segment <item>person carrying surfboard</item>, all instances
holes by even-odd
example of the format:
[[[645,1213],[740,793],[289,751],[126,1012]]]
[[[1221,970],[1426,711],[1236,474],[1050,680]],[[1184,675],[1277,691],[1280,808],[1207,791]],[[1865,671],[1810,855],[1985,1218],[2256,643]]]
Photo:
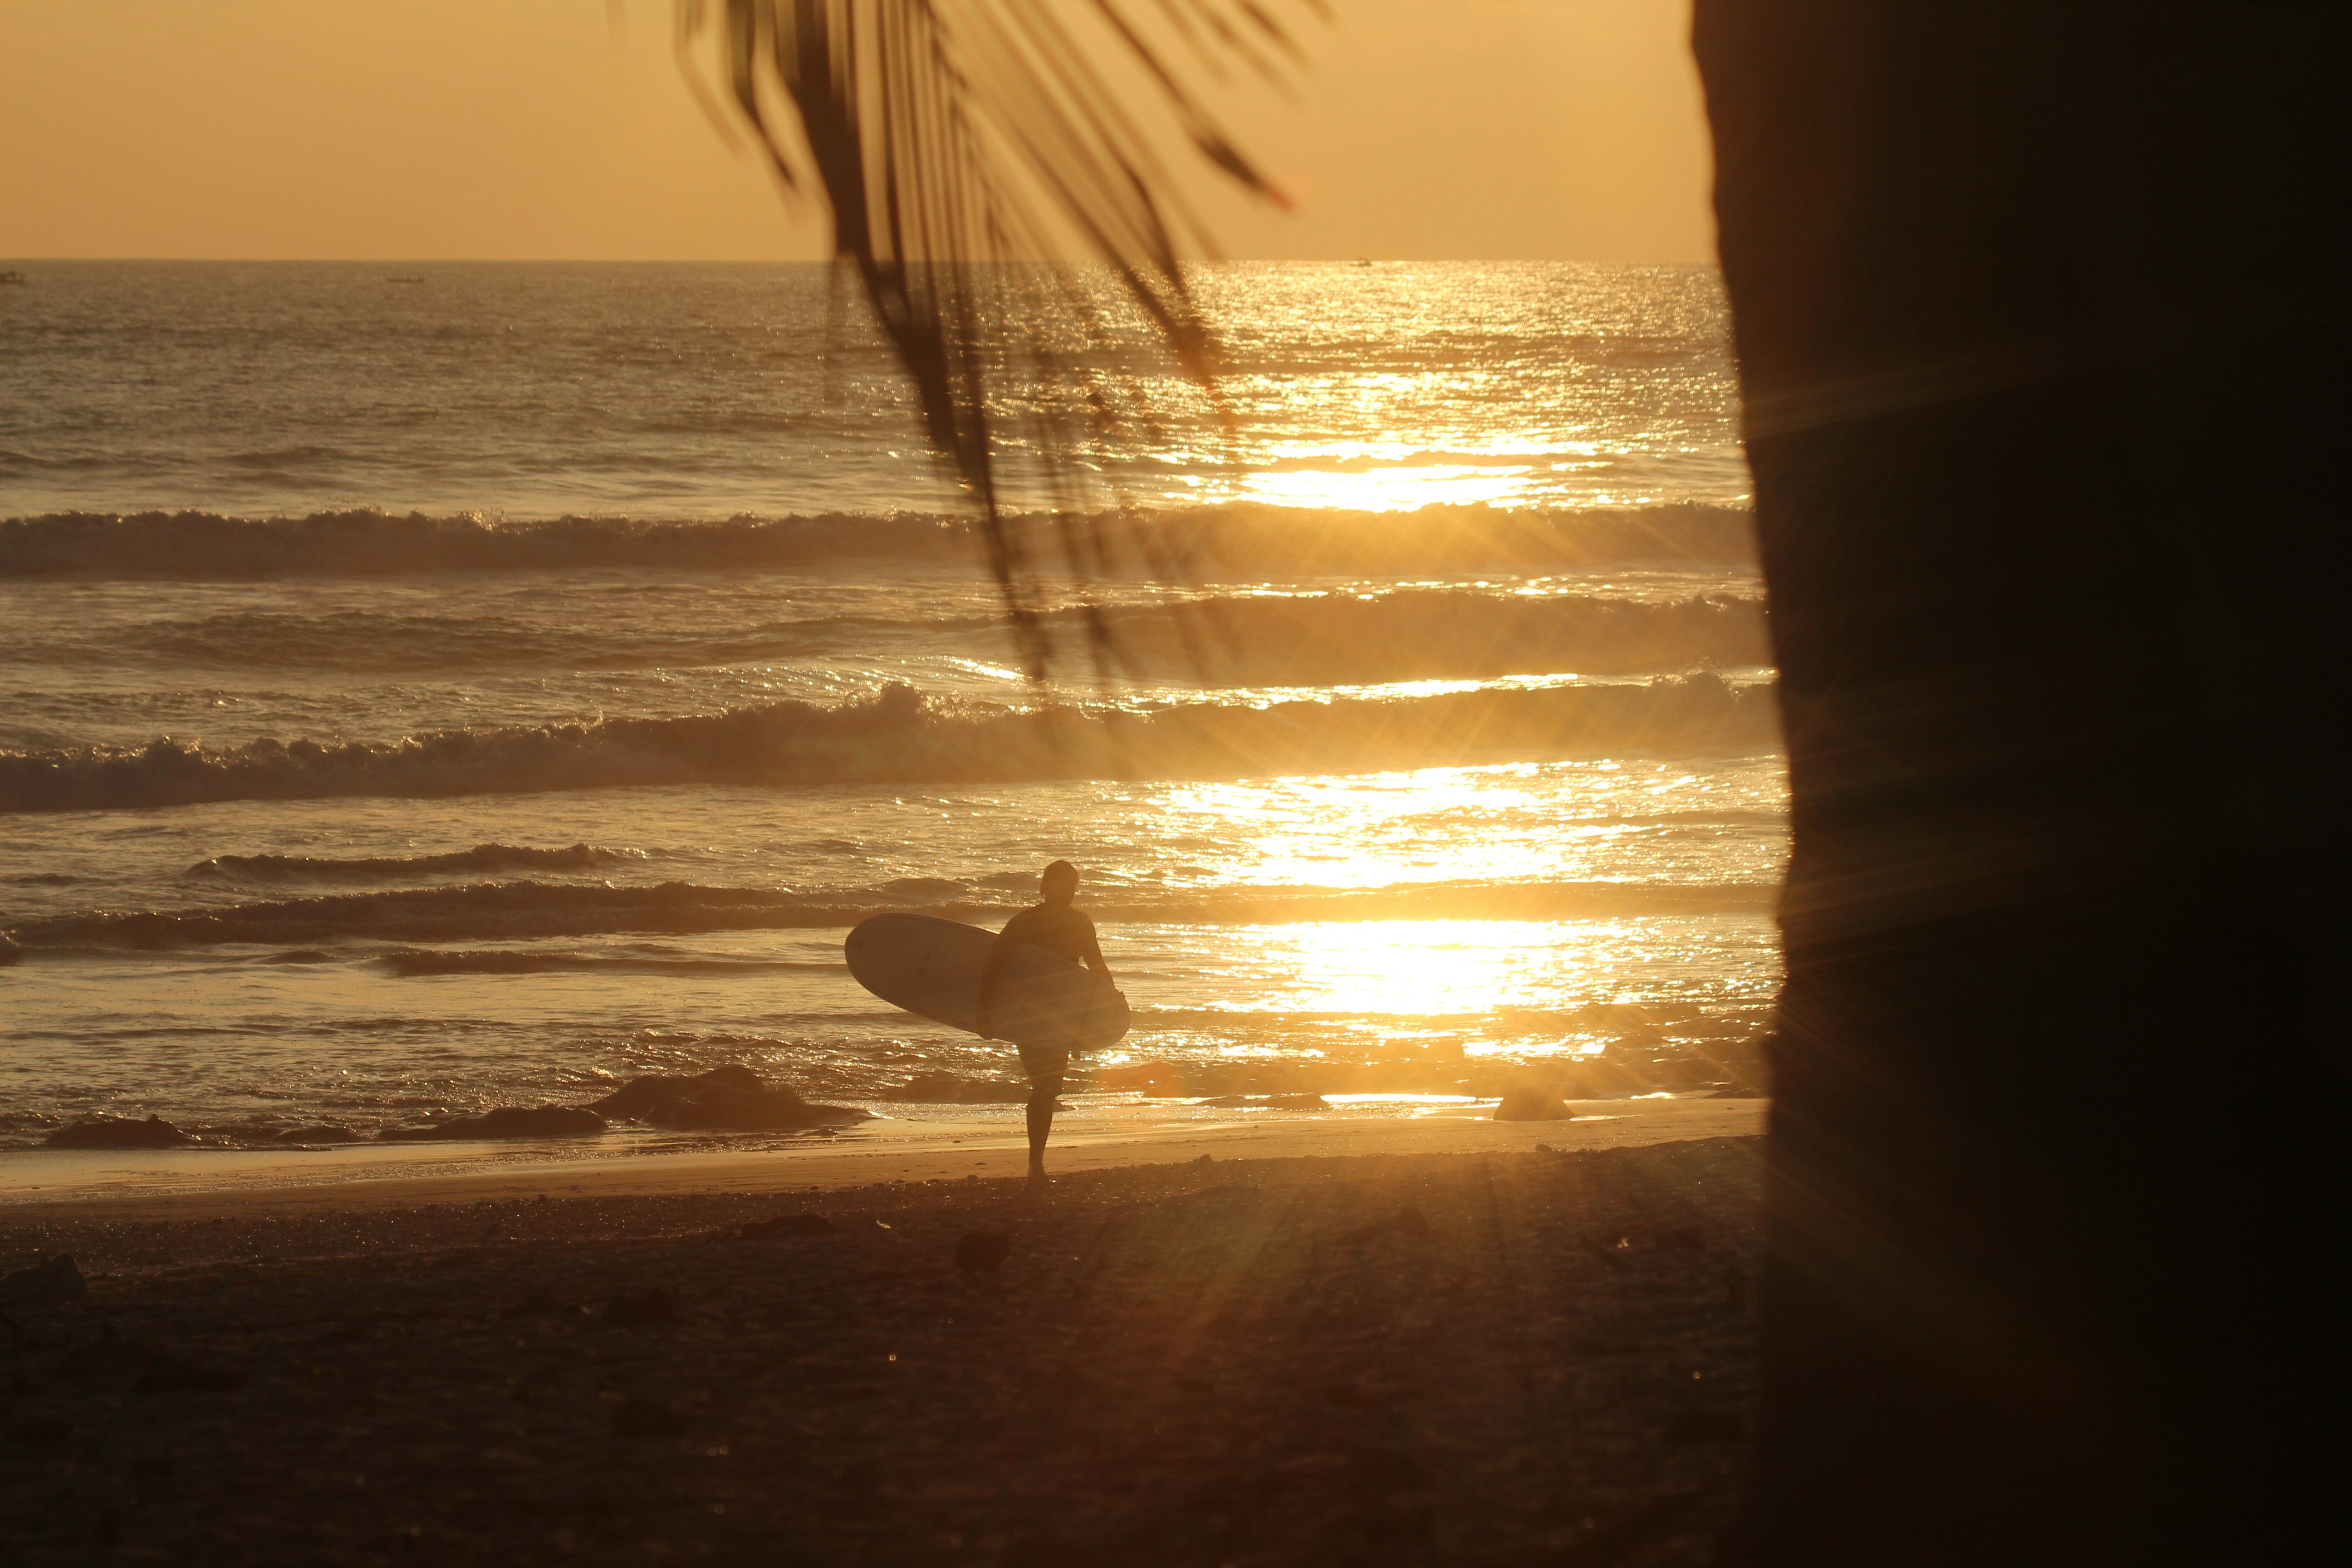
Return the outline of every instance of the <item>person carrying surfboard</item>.
[[[1080,879],[1075,866],[1062,859],[1045,867],[1039,879],[1041,902],[1015,914],[996,936],[982,964],[978,990],[977,1020],[982,1036],[994,1039],[993,1006],[998,981],[1007,962],[1021,946],[1034,946],[1085,966],[1108,983],[1113,978],[1102,956],[1092,920],[1073,904]],[[1069,1058],[1069,1051],[1024,1045],[1017,1047],[1031,1087],[1026,1117],[1030,1157],[1028,1179],[1034,1187],[1046,1183],[1044,1154]]]

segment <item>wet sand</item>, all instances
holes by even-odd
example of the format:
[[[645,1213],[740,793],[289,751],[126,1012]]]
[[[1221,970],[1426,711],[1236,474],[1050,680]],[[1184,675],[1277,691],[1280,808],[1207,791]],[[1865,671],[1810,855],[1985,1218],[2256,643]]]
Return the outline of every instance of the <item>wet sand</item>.
[[[381,1207],[481,1198],[822,1190],[888,1182],[1021,1175],[1027,1161],[1020,1106],[991,1117],[945,1109],[761,1147],[677,1136],[535,1143],[360,1144],[306,1150],[21,1151],[0,1154],[0,1225],[37,1221],[50,1213],[128,1218],[206,1216],[261,1204],[276,1210]],[[1055,1169],[1070,1173],[1199,1156],[1265,1158],[1378,1152],[1500,1152],[1549,1147],[1592,1148],[1761,1131],[1765,1102],[1756,1100],[1625,1099],[1570,1102],[1570,1121],[1496,1123],[1489,1105],[1411,1116],[1223,1115],[1140,1105],[1066,1115],[1057,1121],[1052,1145]]]
[[[0,1345],[0,1555],[10,1561],[758,1562],[892,1563],[1696,1563],[1731,1502],[1751,1386],[1758,1147],[1755,1102],[1657,1102],[1611,1121],[1492,1124],[1458,1118],[1261,1124],[1073,1143],[1047,1200],[1021,1194],[1017,1147],[894,1148],[486,1165],[468,1171],[110,1195],[100,1188],[0,1206],[0,1267],[71,1251],[91,1279],[84,1302],[10,1309]],[[806,1213],[816,1221],[746,1236],[745,1226]]]

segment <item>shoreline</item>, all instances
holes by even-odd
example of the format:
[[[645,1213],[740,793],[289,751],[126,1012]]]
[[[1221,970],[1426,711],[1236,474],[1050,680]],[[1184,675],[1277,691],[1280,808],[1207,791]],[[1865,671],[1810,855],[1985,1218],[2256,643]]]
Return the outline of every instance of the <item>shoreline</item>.
[[[257,1208],[278,1212],[387,1208],[425,1203],[562,1195],[606,1197],[828,1191],[891,1183],[1019,1177],[1026,1167],[1026,1138],[1016,1118],[968,1117],[862,1123],[833,1136],[751,1149],[676,1136],[635,1139],[621,1148],[587,1149],[577,1143],[358,1144],[296,1150],[13,1151],[0,1155],[0,1232],[38,1217],[193,1217]],[[1056,1175],[1200,1158],[1256,1160],[1385,1153],[1496,1153],[1618,1147],[1761,1132],[1768,1100],[1695,1099],[1568,1101],[1571,1120],[1496,1122],[1486,1106],[1412,1116],[1210,1118],[1173,1116],[1145,1107],[1065,1117],[1048,1151]]]

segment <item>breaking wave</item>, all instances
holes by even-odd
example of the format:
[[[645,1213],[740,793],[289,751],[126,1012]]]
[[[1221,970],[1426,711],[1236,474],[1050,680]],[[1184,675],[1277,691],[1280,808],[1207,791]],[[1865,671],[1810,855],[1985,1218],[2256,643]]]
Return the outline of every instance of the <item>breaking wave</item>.
[[[1760,600],[1718,595],[1664,603],[1571,595],[1539,595],[1449,588],[1364,595],[1339,593],[1209,597],[1147,605],[1055,611],[1042,618],[1060,667],[1086,668],[1095,637],[1127,673],[1216,684],[1367,684],[1400,679],[1469,678],[1570,668],[1603,675],[1769,662]],[[1002,658],[1003,617],[967,616],[904,622],[840,616],[707,632],[681,626],[552,626],[504,619],[345,612],[320,616],[244,613],[155,623],[16,648],[16,659],[88,668],[137,658],[181,668],[352,670],[380,679],[386,671],[463,671],[551,666],[592,669],[740,665],[831,655],[846,641],[925,637]]]
[[[244,880],[385,880],[428,875],[475,874],[505,870],[591,870],[631,858],[621,852],[593,847],[583,843],[555,849],[487,844],[464,851],[425,856],[341,858],[280,855],[218,856],[190,867],[184,874],[193,878],[216,878]]]
[[[373,961],[396,974],[406,976],[460,975],[527,975],[581,973],[730,977],[787,972],[846,973],[846,963],[735,959],[486,951],[448,951],[401,949],[376,955]]]
[[[425,797],[683,784],[755,785],[901,782],[962,783],[1093,778],[1216,777],[1343,772],[1612,752],[1721,756],[1772,749],[1779,740],[1774,692],[1702,672],[1638,683],[1475,690],[1399,700],[1292,700],[1262,707],[1202,701],[1141,713],[979,710],[931,703],[903,684],[831,707],[790,700],[700,716],[438,731],[392,743],[259,741],[222,750],[159,740],[139,749],[92,747],[0,753],[0,812],[131,808],[233,800],[363,796]]]
[[[25,921],[5,934],[21,950],[155,950],[220,944],[296,947],[332,941],[370,940],[413,943],[532,939],[614,933],[675,935],[749,930],[845,929],[878,911],[907,908],[972,922],[1002,920],[1018,905],[1000,899],[907,900],[879,889],[806,892],[709,887],[677,882],[638,887],[522,882],[391,890],[169,910],[88,912]],[[1088,899],[1089,913],[1106,922],[1202,925],[1245,925],[1385,920],[1534,920],[1769,909],[1776,889],[1767,884],[1660,885],[1597,883],[1416,884],[1373,889],[1238,887],[1168,894],[1109,888]],[[601,968],[667,961],[520,953],[400,952],[374,956],[401,973],[536,973],[594,963]]]
[[[1063,663],[1080,668],[1087,658],[1078,635],[1097,627],[1111,663],[1131,675],[1171,677],[1208,684],[1370,684],[1400,680],[1464,679],[1569,669],[1595,674],[1625,674],[1694,668],[1767,665],[1771,659],[1760,600],[1717,595],[1659,603],[1618,598],[1425,589],[1362,595],[1344,593],[1212,598],[1145,607],[1064,612],[1048,621]]]
[[[290,518],[238,518],[205,511],[50,514],[0,521],[0,578],[59,576],[133,580],[241,580],[293,577],[394,577],[450,573],[562,572],[614,568],[740,572],[820,570],[834,562],[974,562],[980,558],[971,523],[961,519],[911,513],[663,521],[568,517],[548,521],[506,522],[355,510]],[[1634,561],[1751,562],[1755,554],[1747,509],[1691,503],[1577,510],[1506,510],[1479,506],[1433,507],[1401,513],[1244,506],[1014,519],[1015,534],[1051,561],[1061,559],[1064,531],[1075,522],[1099,558],[1154,576],[1429,571],[1483,566],[1534,568]]]

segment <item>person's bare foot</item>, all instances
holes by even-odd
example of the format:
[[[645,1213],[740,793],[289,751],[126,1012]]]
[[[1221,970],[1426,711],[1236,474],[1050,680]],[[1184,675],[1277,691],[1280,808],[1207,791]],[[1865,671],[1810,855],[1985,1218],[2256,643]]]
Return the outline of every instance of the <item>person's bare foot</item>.
[[[1026,1180],[1026,1192],[1033,1195],[1044,1195],[1052,1188],[1053,1181],[1043,1167],[1032,1167],[1028,1173]]]

